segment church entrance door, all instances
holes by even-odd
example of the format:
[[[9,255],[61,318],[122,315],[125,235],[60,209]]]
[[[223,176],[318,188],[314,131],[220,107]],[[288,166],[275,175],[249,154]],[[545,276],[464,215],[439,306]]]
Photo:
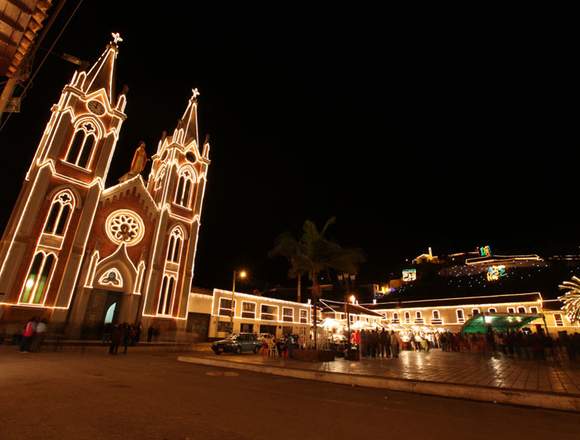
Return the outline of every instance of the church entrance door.
[[[86,312],[83,329],[83,338],[88,339],[101,339],[104,341],[108,340],[113,326],[120,323],[125,296],[122,292],[109,291],[103,290],[96,290],[92,292]]]

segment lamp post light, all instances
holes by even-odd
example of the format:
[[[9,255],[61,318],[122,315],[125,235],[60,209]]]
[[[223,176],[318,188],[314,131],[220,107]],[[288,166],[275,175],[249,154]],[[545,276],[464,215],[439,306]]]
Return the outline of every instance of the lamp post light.
[[[230,335],[233,335],[234,322],[233,322],[235,311],[235,294],[236,278],[244,279],[247,277],[247,273],[244,269],[239,271],[235,270],[233,272],[232,294],[231,301],[230,324]]]

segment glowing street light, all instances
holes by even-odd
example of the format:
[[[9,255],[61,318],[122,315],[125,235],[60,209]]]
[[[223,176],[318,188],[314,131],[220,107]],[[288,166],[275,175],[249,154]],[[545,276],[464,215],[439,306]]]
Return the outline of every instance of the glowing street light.
[[[230,323],[230,335],[233,335],[233,328],[234,324],[233,320],[235,312],[235,292],[236,280],[238,277],[243,280],[243,279],[247,278],[247,273],[244,269],[239,271],[235,270],[233,272],[232,295],[231,300]]]

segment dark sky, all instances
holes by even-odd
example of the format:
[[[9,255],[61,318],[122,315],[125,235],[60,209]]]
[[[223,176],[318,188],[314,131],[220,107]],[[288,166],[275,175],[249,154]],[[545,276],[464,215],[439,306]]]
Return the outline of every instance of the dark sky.
[[[466,14],[460,22],[442,10],[437,20],[425,10],[422,16],[353,7],[316,10],[293,2],[284,7],[204,10],[196,2],[154,3],[121,2],[85,0],[54,49],[94,62],[114,31],[122,34],[118,64],[118,83],[130,86],[125,122],[109,176],[109,185],[127,170],[136,144],[143,138],[151,155],[163,130],[172,130],[195,86],[200,90],[199,130],[212,136],[212,154],[197,259],[195,284],[206,287],[229,287],[232,268],[246,266],[256,284],[287,283],[285,261],[266,258],[276,236],[287,229],[298,233],[305,218],[321,223],[331,216],[338,217],[330,235],[344,245],[362,247],[369,259],[362,269],[361,280],[385,280],[391,267],[432,247],[436,253],[467,250],[486,243],[499,252],[544,252],[577,251],[580,240],[578,213],[577,111],[573,105],[572,58],[563,39],[536,22],[526,24],[524,16],[495,18]],[[0,145],[4,151],[1,226],[6,221],[49,114],[49,110],[76,67],[51,54],[22,103],[22,112],[13,116],[0,134]],[[77,2],[69,1],[44,44],[52,41]]]

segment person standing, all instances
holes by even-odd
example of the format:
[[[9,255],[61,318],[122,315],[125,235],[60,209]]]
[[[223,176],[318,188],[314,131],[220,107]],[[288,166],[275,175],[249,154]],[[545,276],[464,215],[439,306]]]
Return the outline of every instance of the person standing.
[[[131,343],[132,337],[132,331],[131,326],[127,323],[123,323],[121,326],[121,339],[124,346],[124,350],[123,354],[127,354],[129,344]]]
[[[43,319],[37,323],[34,337],[32,343],[32,351],[36,352],[40,351],[42,345],[46,335],[47,329],[47,319]]]
[[[26,353],[30,352],[30,347],[34,336],[36,331],[37,322],[37,318],[33,316],[26,324],[22,336],[20,347],[20,353]]]
[[[121,330],[119,325],[114,325],[111,335],[111,341],[109,350],[109,354],[113,355],[117,355],[119,345],[121,340]]]
[[[387,346],[387,334],[384,328],[380,331],[379,338],[379,357],[383,358],[388,356],[387,355],[387,351],[388,351],[386,344]]]
[[[133,343],[133,345],[137,345],[139,342],[142,330],[142,325],[139,321],[135,327],[135,333]]]
[[[390,337],[391,349],[391,354],[393,358],[398,358],[399,354],[399,339],[398,334],[396,334],[392,329]]]

